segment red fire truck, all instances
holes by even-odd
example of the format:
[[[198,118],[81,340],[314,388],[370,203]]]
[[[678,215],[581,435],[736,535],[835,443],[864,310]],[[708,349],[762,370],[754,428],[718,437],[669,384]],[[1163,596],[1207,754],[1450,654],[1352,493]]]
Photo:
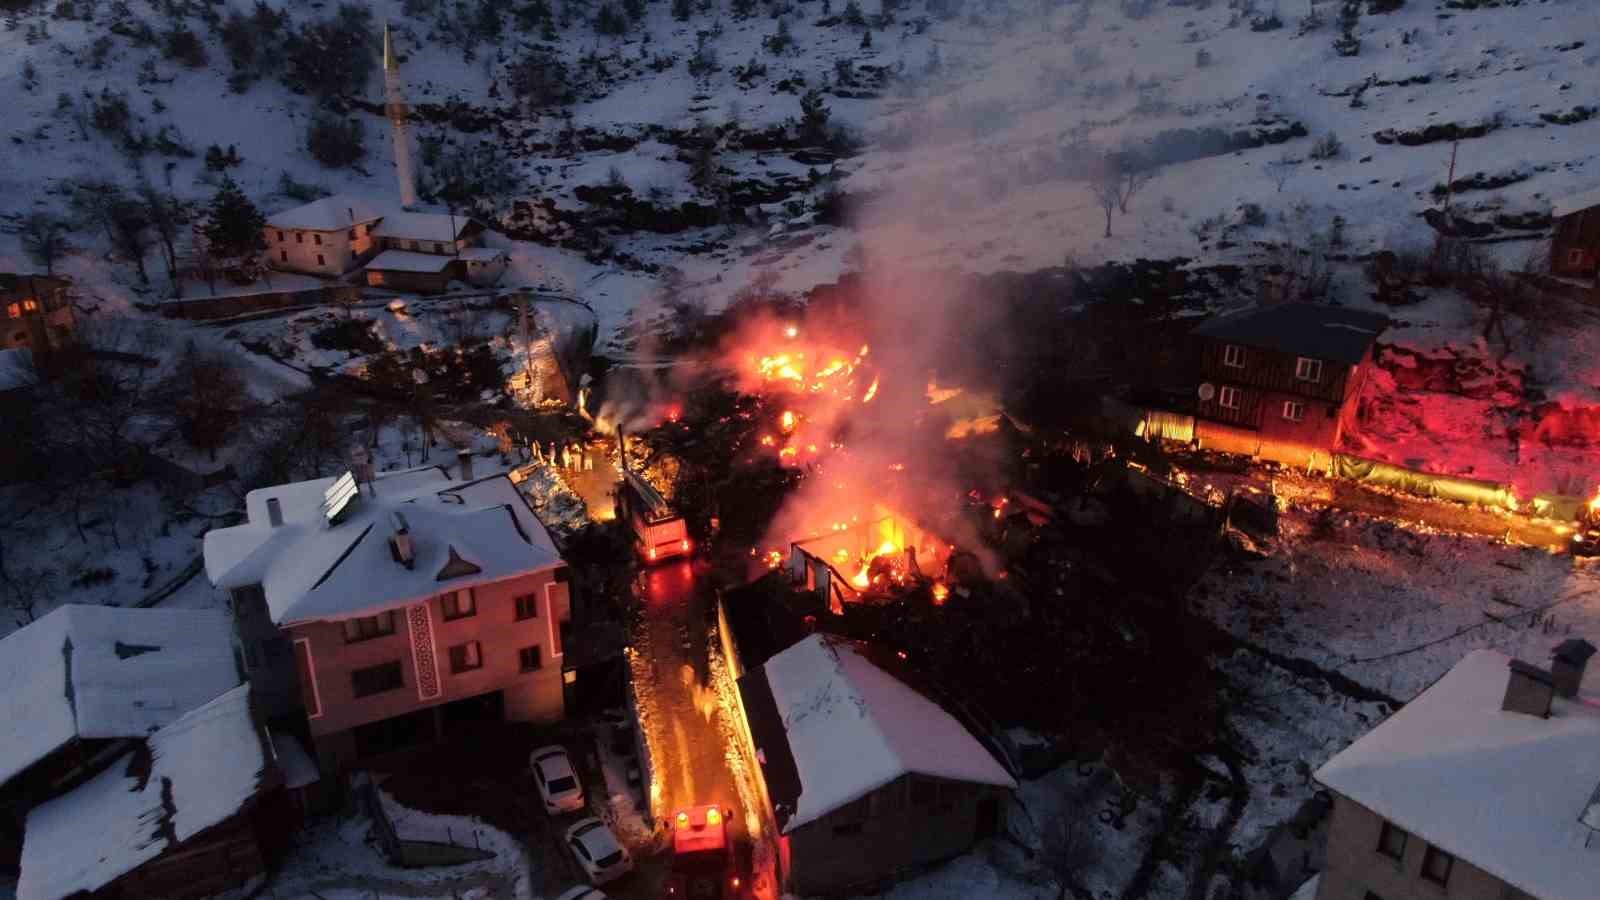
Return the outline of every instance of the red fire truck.
[[[646,562],[653,563],[688,554],[692,547],[684,519],[667,504],[658,491],[637,473],[626,471],[616,490],[616,508],[618,516],[625,519],[635,535],[635,541]]]
[[[674,820],[673,841],[674,853],[667,885],[667,897],[673,900],[731,900],[741,896],[742,881],[737,872],[727,832],[728,810],[711,805],[688,808],[677,813]]]

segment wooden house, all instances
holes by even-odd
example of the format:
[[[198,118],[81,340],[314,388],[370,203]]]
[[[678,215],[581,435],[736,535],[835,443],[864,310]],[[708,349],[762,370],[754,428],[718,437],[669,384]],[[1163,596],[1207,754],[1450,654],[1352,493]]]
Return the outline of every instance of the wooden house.
[[[1384,315],[1309,303],[1283,303],[1216,317],[1191,332],[1198,343],[1199,363],[1196,388],[1197,435],[1204,444],[1208,430],[1213,435],[1246,432],[1261,445],[1325,451],[1332,449],[1353,420],[1377,338],[1389,321]]]
[[[61,279],[35,275],[0,273],[0,349],[26,348],[42,352],[60,348],[70,342],[77,320],[66,295],[68,283]]]
[[[1551,274],[1564,277],[1593,278],[1600,274],[1600,188],[1584,193],[1564,198],[1553,203],[1552,215],[1554,219],[1551,243],[1550,264]]]

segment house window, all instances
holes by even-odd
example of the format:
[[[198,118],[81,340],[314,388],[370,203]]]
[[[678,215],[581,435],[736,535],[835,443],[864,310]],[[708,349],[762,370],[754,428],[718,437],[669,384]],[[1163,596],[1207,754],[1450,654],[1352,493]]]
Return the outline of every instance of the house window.
[[[1304,403],[1292,401],[1285,401],[1283,405],[1282,413],[1283,419],[1293,422],[1299,422],[1304,419],[1305,411]]]
[[[417,251],[419,248],[419,242],[413,240],[407,242],[407,249],[413,251]]]
[[[23,307],[26,312],[36,312],[39,308],[38,302],[34,299],[31,298],[23,301]]]
[[[482,668],[481,646],[478,641],[471,641],[464,644],[449,647],[449,654],[452,673],[457,674]]]
[[[325,265],[325,260],[323,254],[317,254],[316,259],[319,266]]]
[[[515,597],[515,617],[517,621],[521,621],[538,617],[538,595],[529,594]]]
[[[1423,878],[1440,886],[1447,885],[1453,864],[1453,856],[1448,853],[1430,845],[1426,850],[1423,860],[1421,874]]]
[[[533,672],[542,669],[541,648],[536,645],[519,649],[520,671],[524,673]]]
[[[1572,249],[1568,251],[1567,260],[1569,266],[1581,266],[1584,262],[1585,252],[1580,249]]]
[[[285,241],[285,233],[280,230],[276,232],[276,238],[277,242],[281,243]]]
[[[7,308],[8,317],[13,318],[21,318],[21,307],[19,303],[12,303]]]
[[[392,661],[379,665],[351,671],[353,694],[359,698],[369,696],[403,687],[402,667],[400,661]]]
[[[296,243],[303,243],[304,235],[302,232],[295,232]]]
[[[1218,393],[1218,405],[1224,408],[1236,410],[1240,408],[1241,398],[1241,393],[1238,388],[1223,386]]]
[[[474,594],[470,588],[463,591],[454,591],[441,595],[441,604],[445,621],[474,616],[476,612]]]
[[[1408,835],[1405,831],[1388,822],[1384,822],[1381,829],[1377,848],[1378,852],[1395,860],[1399,860],[1403,858]]]
[[[1228,367],[1239,368],[1244,368],[1244,348],[1237,345],[1226,345],[1224,348],[1223,359],[1223,364]]]
[[[280,261],[287,262],[288,258],[287,250],[280,250]]]
[[[342,623],[345,641],[349,644],[394,634],[396,615],[392,610],[373,616],[346,620]]]
[[[313,234],[313,240],[315,245],[319,246],[323,244],[322,238],[320,234]]]
[[[444,253],[444,245],[436,241],[433,245],[433,252],[438,253]]]
[[[1322,371],[1322,361],[1303,357],[1298,357],[1296,364],[1296,378],[1300,380],[1315,383],[1320,382]]]

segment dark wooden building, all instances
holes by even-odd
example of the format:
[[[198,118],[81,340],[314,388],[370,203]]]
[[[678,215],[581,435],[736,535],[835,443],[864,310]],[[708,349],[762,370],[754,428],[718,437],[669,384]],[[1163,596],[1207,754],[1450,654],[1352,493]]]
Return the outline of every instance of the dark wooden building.
[[[70,342],[77,322],[67,298],[67,281],[44,276],[0,273],[0,349],[29,348],[42,353],[59,348]]]
[[[1227,430],[1253,432],[1259,444],[1326,450],[1333,448],[1353,419],[1377,338],[1389,321],[1384,315],[1309,303],[1286,303],[1215,317],[1193,331],[1199,354],[1196,396],[1197,435],[1204,442],[1208,425],[1213,433]]]
[[[1551,274],[1564,277],[1593,278],[1600,274],[1600,189],[1555,201],[1552,211],[1554,219],[1550,260]]]

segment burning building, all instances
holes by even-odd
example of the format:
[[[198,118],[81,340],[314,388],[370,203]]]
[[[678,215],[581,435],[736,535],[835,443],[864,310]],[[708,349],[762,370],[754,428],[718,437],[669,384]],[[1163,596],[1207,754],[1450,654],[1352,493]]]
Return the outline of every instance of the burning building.
[[[793,581],[818,594],[834,613],[842,613],[845,604],[859,602],[868,597],[893,595],[927,583],[936,602],[941,602],[948,593],[946,571],[954,546],[919,526],[916,522],[879,505],[874,507],[874,515],[865,521],[836,523],[828,532],[794,541],[789,545],[788,572]]]

